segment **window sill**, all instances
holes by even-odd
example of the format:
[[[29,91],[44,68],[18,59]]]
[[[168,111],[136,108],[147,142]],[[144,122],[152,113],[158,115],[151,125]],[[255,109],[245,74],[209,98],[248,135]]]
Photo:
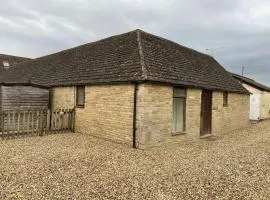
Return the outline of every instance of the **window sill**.
[[[180,135],[185,135],[187,133],[185,132],[171,132],[172,137],[173,136]]]
[[[76,108],[85,108],[85,106],[83,106],[77,105]]]

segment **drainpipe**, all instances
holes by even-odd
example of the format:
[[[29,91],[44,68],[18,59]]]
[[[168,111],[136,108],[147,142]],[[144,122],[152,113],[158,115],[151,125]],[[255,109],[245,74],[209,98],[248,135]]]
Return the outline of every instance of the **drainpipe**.
[[[137,95],[138,87],[138,83],[135,83],[134,86],[134,93],[133,108],[133,148],[137,148],[136,141],[137,140],[136,136],[136,132],[137,128],[136,125],[137,109]]]
[[[77,102],[76,94],[77,96],[76,91],[77,93],[76,87],[78,86],[74,85],[74,105],[73,109],[74,109],[72,117],[73,117],[72,121],[73,119],[72,123],[73,123],[72,127],[72,131],[74,134],[76,130],[75,127],[76,118],[75,120],[76,116],[76,100]]]

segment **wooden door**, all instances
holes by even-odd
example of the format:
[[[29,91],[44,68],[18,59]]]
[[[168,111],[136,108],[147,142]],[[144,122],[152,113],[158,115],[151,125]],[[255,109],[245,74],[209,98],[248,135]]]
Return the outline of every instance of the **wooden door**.
[[[209,134],[211,134],[212,126],[212,91],[208,90],[202,90],[201,103],[201,128],[200,135],[203,136]]]

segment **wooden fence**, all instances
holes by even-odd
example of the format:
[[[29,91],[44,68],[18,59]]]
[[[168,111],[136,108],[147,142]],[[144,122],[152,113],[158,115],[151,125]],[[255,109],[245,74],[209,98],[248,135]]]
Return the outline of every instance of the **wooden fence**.
[[[67,132],[74,131],[74,126],[75,114],[74,109],[59,109],[52,112],[50,110],[18,111],[5,111],[0,114],[1,121],[0,126],[1,131],[0,133],[0,137],[6,137],[23,135],[27,134],[36,135],[53,134],[51,133]]]

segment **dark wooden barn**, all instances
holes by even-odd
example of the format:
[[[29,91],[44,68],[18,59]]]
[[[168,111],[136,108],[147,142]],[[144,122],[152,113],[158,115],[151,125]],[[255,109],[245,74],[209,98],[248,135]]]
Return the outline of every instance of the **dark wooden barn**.
[[[1,132],[0,136],[7,134],[11,131],[18,133],[22,130],[24,130],[27,124],[27,129],[31,129],[37,131],[39,130],[40,119],[40,115],[43,110],[47,110],[49,105],[49,88],[44,86],[36,85],[29,83],[0,83],[0,117],[1,121],[0,126]]]
[[[0,110],[1,112],[6,111],[22,111],[37,110],[48,109],[49,103],[49,88],[44,86],[36,85],[29,83],[25,84],[15,83],[10,84],[2,83],[0,86]]]
[[[0,137],[15,137],[26,134],[35,135],[37,134],[40,135],[57,132],[72,131],[74,130],[74,109],[59,109],[54,111],[50,110],[49,99],[49,87],[45,86],[37,85],[30,83],[0,83]]]

